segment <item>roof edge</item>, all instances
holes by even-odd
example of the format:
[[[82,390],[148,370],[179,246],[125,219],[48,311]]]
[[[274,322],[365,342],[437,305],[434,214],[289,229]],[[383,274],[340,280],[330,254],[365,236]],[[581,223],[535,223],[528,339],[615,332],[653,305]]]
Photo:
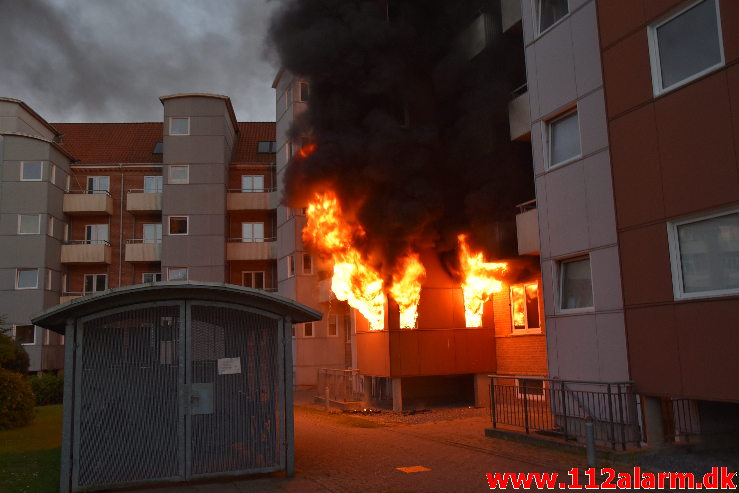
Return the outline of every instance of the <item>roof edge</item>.
[[[56,136],[60,136],[60,132],[45,119],[32,108],[22,100],[16,99],[14,98],[0,97],[0,101],[9,102],[19,104],[22,108],[28,112],[48,129],[53,132]]]
[[[175,93],[177,94],[166,95],[159,98],[163,105],[165,101],[172,99],[195,97],[199,97],[217,99],[223,100],[226,104],[235,132],[239,132],[238,124],[230,97],[229,96],[209,93]]]
[[[47,143],[51,145],[57,150],[69,158],[71,162],[75,162],[79,161],[62,146],[56,142],[36,135],[28,134],[20,132],[16,132],[0,131],[0,135],[7,136],[14,136],[19,137],[28,138],[41,141]]]

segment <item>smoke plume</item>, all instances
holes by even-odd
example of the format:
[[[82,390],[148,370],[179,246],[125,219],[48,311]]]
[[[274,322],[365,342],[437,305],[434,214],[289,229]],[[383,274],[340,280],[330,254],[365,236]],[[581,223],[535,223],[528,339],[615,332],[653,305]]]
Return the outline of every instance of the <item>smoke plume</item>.
[[[285,202],[296,207],[305,206],[313,192],[328,187],[337,192],[344,210],[354,215],[367,232],[363,251],[388,277],[400,257],[412,250],[433,247],[440,253],[455,249],[458,233],[468,233],[473,247],[485,249],[488,259],[512,255],[509,238],[501,234],[515,215],[514,205],[534,197],[529,145],[509,141],[507,106],[513,89],[525,81],[521,40],[500,32],[500,11],[496,1],[397,0],[283,0],[270,26],[270,40],[284,70],[310,82],[310,99],[307,111],[297,118],[288,134],[296,143],[307,137],[318,146],[307,158],[295,157],[289,165],[285,180]],[[484,21],[487,47],[479,53],[469,52],[464,35]]]

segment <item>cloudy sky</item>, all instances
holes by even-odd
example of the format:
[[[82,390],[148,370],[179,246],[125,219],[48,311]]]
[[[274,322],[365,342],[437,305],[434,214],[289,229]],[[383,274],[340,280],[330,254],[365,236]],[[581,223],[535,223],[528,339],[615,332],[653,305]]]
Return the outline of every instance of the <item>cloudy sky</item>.
[[[271,84],[276,72],[275,64],[267,53],[264,41],[271,11],[277,6],[276,0],[0,0],[0,96],[23,100],[50,122],[160,121],[162,117],[162,107],[158,99],[162,95],[185,92],[207,92],[230,95],[239,121],[274,121],[275,102]]]

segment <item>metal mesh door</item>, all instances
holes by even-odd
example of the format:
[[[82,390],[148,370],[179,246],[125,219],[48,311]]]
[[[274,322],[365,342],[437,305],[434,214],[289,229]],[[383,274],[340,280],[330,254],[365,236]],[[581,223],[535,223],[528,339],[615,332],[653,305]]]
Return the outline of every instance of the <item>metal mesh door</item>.
[[[192,305],[191,310],[191,400],[190,405],[191,455],[191,472],[192,476],[224,472],[253,472],[278,469],[281,461],[279,417],[277,320],[256,314],[224,307]]]
[[[178,345],[180,338],[180,306],[162,306],[123,312],[91,320],[83,324],[80,366],[79,419],[78,486],[109,485],[135,481],[178,477],[180,473],[178,458],[178,374],[179,370]]]

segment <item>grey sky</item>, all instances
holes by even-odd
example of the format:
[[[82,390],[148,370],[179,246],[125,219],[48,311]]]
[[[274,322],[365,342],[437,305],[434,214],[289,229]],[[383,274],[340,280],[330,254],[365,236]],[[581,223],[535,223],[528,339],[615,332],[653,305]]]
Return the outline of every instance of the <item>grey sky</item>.
[[[50,122],[160,121],[162,117],[162,107],[158,99],[161,95],[184,92],[206,92],[230,95],[239,121],[274,121],[274,93],[270,86],[276,72],[274,64],[266,60],[264,42],[271,12],[277,2],[265,0],[0,0],[0,96],[22,99]]]

